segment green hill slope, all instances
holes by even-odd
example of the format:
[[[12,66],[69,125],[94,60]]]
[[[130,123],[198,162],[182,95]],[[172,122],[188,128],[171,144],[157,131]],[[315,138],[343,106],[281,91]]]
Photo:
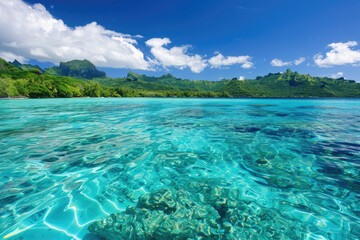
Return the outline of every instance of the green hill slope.
[[[149,90],[163,90],[186,91],[196,91],[215,92],[219,92],[230,80],[214,81],[197,81],[185,79],[177,78],[169,74],[158,77],[151,77],[144,75],[137,74],[130,71],[125,78],[107,78],[93,79],[107,86],[129,87],[129,88]]]
[[[108,80],[114,85],[113,83],[117,81],[122,81],[127,83],[123,86],[106,86],[96,81],[85,79],[80,79],[64,76],[52,75],[46,70],[44,75],[39,69],[22,70],[7,62],[0,58],[0,97],[28,97],[32,98],[69,97],[153,97],[220,97],[225,96],[221,93],[190,91],[178,91],[174,88],[170,86],[133,79],[121,79],[99,78],[97,79],[104,81]],[[81,65],[80,67],[74,69],[84,69]]]
[[[288,69],[285,73],[269,74],[263,77],[258,77],[254,80],[246,80],[242,81],[234,80],[220,90],[229,92],[230,96],[243,97],[318,97],[360,97],[360,83],[351,80],[326,78],[327,77],[313,77],[309,75],[301,74],[296,72],[292,72]]]
[[[281,73],[269,74],[263,77],[258,77],[252,80],[224,79],[220,81],[194,81],[176,78],[169,74],[159,77],[150,77],[129,72],[126,78],[119,78],[93,79],[107,86],[122,86],[136,89],[151,90],[162,90],[189,91],[207,91],[227,93],[232,97],[360,97],[360,83],[350,80],[346,80],[342,78],[338,79],[334,79],[325,77],[313,77],[309,75],[301,74],[296,72],[292,72],[288,69],[285,73]]]
[[[145,82],[157,83],[158,84],[164,85],[171,86],[179,90],[186,91],[218,91],[224,86],[223,82],[215,81],[192,81],[192,80],[176,78],[170,74],[164,75],[160,77],[149,77],[144,75],[140,75],[132,72],[130,71],[127,76],[127,79],[136,79],[141,80]]]
[[[76,78],[85,79],[89,79],[106,77],[106,76],[105,72],[97,70],[94,64],[87,60],[71,60],[73,61],[65,62],[61,62],[59,67],[52,67],[45,69],[45,73],[52,75],[59,76],[66,76]]]
[[[97,97],[101,96],[154,97],[360,97],[360,83],[342,78],[336,79],[324,77],[313,77],[309,75],[293,72],[288,69],[285,73],[279,73],[271,74],[251,80],[225,79],[218,81],[196,81],[177,78],[169,74],[158,77],[151,77],[135,73],[130,71],[125,78],[114,78],[106,77],[105,73],[97,70],[93,64],[86,60],[75,60],[60,64],[60,66],[46,69],[44,75],[39,69],[29,68],[22,69],[24,65],[15,61],[10,64],[0,58],[0,97],[15,96],[38,97],[71,97],[92,96]]]
[[[25,70],[38,69],[42,74],[44,71],[40,66],[36,65],[26,64],[22,64],[18,61],[16,59],[12,62],[8,62],[17,68],[21,70]]]

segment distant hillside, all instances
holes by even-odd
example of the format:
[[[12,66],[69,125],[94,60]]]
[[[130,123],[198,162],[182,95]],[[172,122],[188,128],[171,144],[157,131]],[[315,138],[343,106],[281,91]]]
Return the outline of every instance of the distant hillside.
[[[146,82],[155,83],[163,85],[171,86],[179,90],[187,91],[191,90],[200,91],[219,91],[224,84],[220,81],[197,81],[178,78],[175,77],[170,74],[164,75],[160,77],[149,77],[144,75],[140,75],[132,72],[130,71],[127,76],[126,79],[139,80]]]
[[[106,76],[105,72],[97,70],[94,64],[87,60],[71,60],[73,61],[65,62],[61,62],[59,67],[56,67],[56,66],[45,69],[45,73],[52,75],[59,76],[66,76],[76,78],[85,79],[89,79],[106,77]]]
[[[220,90],[223,91],[227,91],[231,96],[244,97],[360,97],[360,83],[357,83],[353,80],[346,80],[343,78],[335,79],[324,77],[313,77],[309,75],[293,72],[289,69],[284,73],[269,74],[263,77],[260,76],[253,80],[244,80],[242,81],[234,79],[232,80]]]
[[[72,97],[81,96],[81,92],[91,91],[91,85],[80,80],[60,76],[42,75],[40,70],[33,68],[29,70],[22,70],[12,64],[9,63],[0,58],[0,97],[18,97],[16,96],[37,98],[42,97]]]
[[[177,78],[169,74],[158,77],[151,77],[135,73],[130,71],[125,78],[114,78],[106,77],[105,73],[97,70],[93,64],[86,60],[75,60],[60,64],[60,67],[46,68],[43,75],[40,69],[23,67],[26,65],[14,61],[10,64],[1,59],[0,64],[0,96],[11,96],[50,97],[95,96],[134,96],[181,97],[360,97],[360,83],[342,78],[336,79],[324,77],[315,77],[305,74],[301,74],[288,70],[284,73],[272,73],[262,77],[260,76],[255,79],[238,80],[237,78],[229,79],[224,79],[220,81],[196,81]]]
[[[176,91],[203,91],[222,92],[232,97],[360,97],[360,83],[357,83],[353,80],[346,80],[343,78],[335,79],[324,77],[313,77],[309,75],[293,72],[289,69],[284,73],[269,74],[263,77],[258,77],[252,80],[238,80],[237,78],[229,79],[224,79],[220,81],[194,81],[176,78],[170,74],[159,77],[150,77],[129,72],[126,78],[115,78],[93,79],[107,86],[122,86],[136,89],[151,90],[157,90],[172,89]]]
[[[81,79],[64,76],[51,75],[47,70],[43,75],[40,70],[33,68],[29,70],[22,70],[11,63],[9,63],[0,58],[0,97],[19,97],[42,98],[86,97],[227,97],[221,92],[191,91],[176,91],[171,87],[154,83],[142,82],[134,80],[133,82],[139,83],[137,89],[133,88],[137,85],[131,85],[134,87],[132,88],[124,86],[117,87],[105,86],[96,81],[85,79]],[[159,90],[145,90],[150,88],[155,88]]]
[[[221,81],[196,81],[184,79],[176,78],[170,74],[164,75],[160,77],[151,77],[144,75],[137,74],[130,71],[125,78],[111,78],[93,79],[96,81],[107,86],[116,87],[127,87],[136,89],[151,90],[163,90],[186,91],[211,91],[216,92],[220,91],[222,87],[226,84],[227,80]]]
[[[21,70],[25,70],[38,69],[42,74],[44,71],[40,66],[36,65],[26,64],[22,64],[18,61],[16,59],[12,62],[8,62],[17,68]]]

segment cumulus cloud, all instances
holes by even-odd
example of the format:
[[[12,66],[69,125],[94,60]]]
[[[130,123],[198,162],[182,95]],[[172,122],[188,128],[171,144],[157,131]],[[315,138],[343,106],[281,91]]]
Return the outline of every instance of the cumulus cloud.
[[[88,59],[97,66],[102,67],[127,68],[138,69],[150,69],[150,64],[144,58],[143,54],[136,46],[137,42],[135,37],[106,29],[94,22],[88,24],[84,26],[79,26],[72,28],[66,25],[62,20],[54,18],[46,9],[43,5],[39,4],[29,5],[21,0],[5,0],[0,2],[0,56],[12,61],[15,57],[20,61],[28,59],[35,59],[39,61],[47,61],[55,63],[76,59]]]
[[[228,66],[236,64],[241,64],[241,67],[247,69],[253,67],[254,64],[251,61],[251,57],[249,56],[230,56],[224,57],[222,54],[218,53],[217,52],[218,55],[213,57],[209,59],[209,63],[211,66],[211,68],[220,68],[224,66]]]
[[[330,77],[335,79],[343,77],[344,73],[343,75],[343,72],[339,72],[335,74],[330,75],[332,76]]]
[[[56,64],[62,61],[67,61],[75,59],[88,59],[99,67],[128,68],[134,69],[151,70],[157,65],[165,67],[176,67],[180,69],[190,68],[191,71],[197,73],[201,72],[209,65],[213,68],[218,68],[235,64],[241,64],[241,68],[249,68],[253,67],[250,56],[228,56],[226,57],[219,53],[215,56],[209,59],[197,54],[193,54],[187,53],[191,45],[177,46],[169,48],[164,47],[172,42],[168,38],[154,38],[146,41],[146,45],[150,47],[150,51],[155,58],[145,58],[143,53],[137,46],[137,38],[142,38],[139,35],[133,36],[109,30],[94,22],[88,24],[83,26],[69,27],[63,21],[52,16],[43,5],[39,4],[30,5],[21,0],[0,0],[0,56],[8,61],[16,59],[23,62],[33,59],[43,62],[52,62]]]
[[[22,56],[16,55],[10,52],[0,52],[0,57],[6,60],[7,61],[14,61],[12,60],[16,59],[21,62],[25,62],[29,59],[27,59]]]
[[[322,67],[330,67],[336,65],[340,65],[351,64],[356,65],[360,63],[360,50],[356,50],[352,49],[359,44],[355,41],[349,41],[345,43],[344,42],[332,43],[327,46],[331,48],[331,50],[325,54],[325,56],[320,53],[314,56],[314,60],[317,66]]]
[[[147,41],[146,40],[146,45],[151,48],[150,50],[153,55],[156,59],[149,59],[150,63],[160,65],[164,67],[176,67],[182,69],[189,67],[192,72],[198,73],[203,71],[209,64],[211,68],[219,68],[236,64],[241,64],[241,67],[247,69],[253,67],[250,56],[230,56],[224,57],[220,52],[215,52],[217,55],[207,60],[204,57],[197,54],[193,55],[188,54],[188,50],[191,46],[189,45],[181,46],[179,47],[177,46],[170,48],[163,47],[171,43],[170,38],[153,38]]]
[[[146,45],[151,48],[150,50],[154,57],[156,61],[152,61],[153,63],[161,65],[166,68],[167,67],[176,67],[180,69],[185,69],[183,68],[189,67],[192,72],[197,73],[202,72],[207,66],[206,60],[201,56],[197,54],[193,55],[189,55],[186,51],[192,46],[188,45],[177,47],[173,47],[169,49],[163,47],[171,43],[170,38],[153,38],[147,41],[146,40]]]
[[[239,79],[240,80],[245,80],[245,77],[244,76],[240,76]]]
[[[272,66],[279,67],[288,66],[292,65],[292,62],[285,62],[277,58],[273,59],[270,63]]]
[[[293,61],[290,61],[286,62],[282,60],[277,58],[273,59],[270,63],[271,65],[276,67],[291,66],[293,64],[297,65],[296,66],[301,64],[307,59],[304,57],[300,57],[300,58]]]
[[[299,65],[305,61],[305,57],[300,57],[299,59],[295,60],[294,59],[294,64],[297,65]]]
[[[276,58],[275,58],[270,62],[271,66],[276,67],[281,67],[290,66],[294,64],[297,66],[303,63],[304,61],[305,63],[306,58],[302,57],[300,57],[300,58],[290,62],[286,62],[280,59]]]

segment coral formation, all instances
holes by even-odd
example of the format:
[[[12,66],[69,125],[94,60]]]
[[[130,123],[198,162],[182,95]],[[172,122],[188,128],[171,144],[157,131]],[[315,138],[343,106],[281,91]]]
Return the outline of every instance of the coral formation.
[[[286,236],[286,232],[280,231],[275,231],[275,227],[279,229],[286,224],[286,220],[277,218],[273,219],[274,214],[271,210],[263,209],[253,202],[249,203],[239,200],[239,190],[233,189],[211,187],[207,184],[194,182],[186,186],[188,191],[182,190],[178,190],[162,189],[140,196],[136,207],[130,206],[123,212],[113,214],[103,219],[93,223],[89,227],[89,231],[94,234],[104,239],[114,240],[127,239],[173,239],[177,240],[198,239],[249,239],[268,238],[281,238]],[[266,226],[260,226],[260,222],[267,222]]]

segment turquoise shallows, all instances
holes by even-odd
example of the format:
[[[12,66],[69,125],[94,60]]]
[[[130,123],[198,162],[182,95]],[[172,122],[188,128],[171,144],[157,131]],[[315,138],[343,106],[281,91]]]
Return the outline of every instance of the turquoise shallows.
[[[131,98],[105,99],[82,98],[78,99],[46,99],[0,100],[0,238],[23,240],[38,239],[96,239],[95,235],[90,235],[88,228],[92,222],[105,218],[110,214],[124,211],[129,206],[135,206],[140,196],[163,188],[188,191],[190,184],[198,183],[205,184],[213,189],[228,189],[237,192],[236,201],[252,210],[245,215],[248,219],[263,219],[255,224],[237,228],[241,235],[261,239],[269,239],[281,236],[285,239],[357,239],[360,235],[360,100],[352,99],[167,99]],[[260,218],[270,212],[271,218]]]

